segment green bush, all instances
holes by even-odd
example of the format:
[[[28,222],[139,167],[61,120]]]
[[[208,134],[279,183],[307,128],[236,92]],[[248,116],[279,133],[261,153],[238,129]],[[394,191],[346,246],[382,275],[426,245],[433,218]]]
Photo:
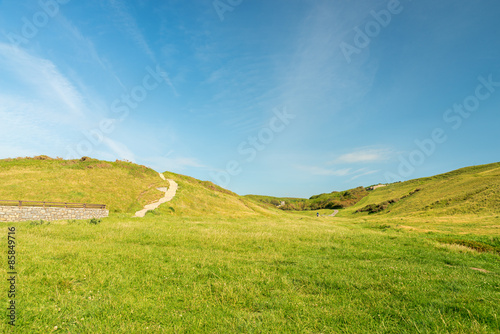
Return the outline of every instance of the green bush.
[[[436,239],[440,242],[450,244],[455,244],[467,247],[475,250],[479,252],[489,252],[496,253],[500,254],[500,247],[496,247],[479,241],[462,239],[455,238],[451,238],[447,237],[449,238],[442,238]]]
[[[96,225],[100,223],[101,223],[101,219],[93,218],[88,221],[90,225],[91,224]]]
[[[30,225],[36,226],[39,225],[44,225],[42,224],[50,225],[50,221],[45,222],[44,220],[35,221],[37,220],[33,221],[30,221]]]

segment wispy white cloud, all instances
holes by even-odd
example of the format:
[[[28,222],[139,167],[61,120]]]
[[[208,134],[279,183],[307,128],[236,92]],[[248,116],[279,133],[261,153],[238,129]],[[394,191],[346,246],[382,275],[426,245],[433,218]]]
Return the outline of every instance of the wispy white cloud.
[[[358,174],[352,177],[349,181],[352,181],[363,176],[374,174],[379,172],[381,170],[370,170],[363,173],[359,174]]]
[[[103,143],[120,159],[124,159],[128,160],[135,163],[136,159],[135,154],[124,144],[118,141],[114,140],[111,139],[107,137],[103,137]]]
[[[6,71],[11,73],[14,80],[28,86],[37,96],[46,103],[58,106],[57,110],[61,111],[64,110],[64,115],[59,115],[61,120],[72,118],[83,118],[86,110],[86,106],[80,93],[66,77],[60,73],[57,67],[51,61],[33,56],[18,48],[6,44],[0,43],[0,66]]]
[[[0,142],[2,145],[0,149],[0,155],[4,157],[16,157],[22,155],[49,154],[55,151],[58,146],[61,146],[64,141],[64,131],[56,131],[59,127],[57,118],[46,116],[52,114],[52,110],[45,110],[45,107],[35,102],[16,97],[0,94]],[[64,126],[68,129],[68,124]]]
[[[359,57],[361,61],[348,65],[339,47],[345,36],[351,33],[353,28],[367,17],[372,9],[376,8],[377,4],[384,1],[362,2],[357,6],[347,5],[340,2],[321,1],[315,2],[297,29],[296,47],[290,63],[285,67],[283,104],[302,107],[310,113],[312,99],[316,102],[314,108],[317,112],[321,110],[329,115],[340,112],[346,104],[365,95],[371,89],[378,67],[374,59],[369,59],[369,49]],[[317,101],[324,101],[320,105]]]
[[[349,153],[344,154],[339,157],[335,160],[331,162],[331,164],[338,163],[358,163],[377,162],[384,161],[390,159],[392,154],[391,150],[383,148],[384,149],[359,149]]]
[[[56,18],[58,22],[62,27],[62,31],[67,34],[69,38],[73,43],[74,50],[76,51],[76,55],[80,56],[83,60],[90,60],[101,67],[104,71],[113,77],[124,90],[126,90],[126,87],[118,76],[111,68],[106,59],[100,56],[92,40],[82,34],[80,30],[61,13]]]
[[[0,67],[4,68],[5,77],[0,79],[0,139],[4,145],[11,145],[19,147],[19,152],[26,151],[23,147],[39,154],[50,154],[50,152],[61,152],[71,145],[83,140],[82,132],[95,125],[96,120],[92,117],[97,113],[88,106],[102,105],[103,102],[93,96],[81,95],[82,83],[75,86],[65,75],[61,73],[56,65],[49,60],[34,56],[21,49],[0,43]],[[104,138],[102,146],[116,157],[134,161],[135,156],[125,145],[108,138]],[[10,85],[15,85],[17,90],[10,90]],[[0,151],[4,155],[12,150]]]
[[[109,0],[110,6],[114,14],[115,22],[119,29],[123,30],[145,54],[151,59],[153,63],[158,64],[158,61],[155,53],[147,41],[136,20],[124,2],[119,0]],[[162,76],[166,83],[172,90],[175,96],[180,96],[170,76],[166,71],[162,69],[163,74]]]
[[[139,48],[149,56],[153,62],[157,63],[155,54],[150,47],[138,25],[134,17],[130,13],[128,9],[123,1],[115,0],[108,0],[115,14],[116,20],[117,25],[126,32]]]
[[[219,68],[210,73],[210,74],[204,83],[208,84],[212,84],[218,81],[226,75],[227,75],[226,70],[222,68]],[[215,97],[214,99],[216,99]]]
[[[79,47],[78,49],[79,53],[84,53],[84,56],[90,56],[90,60],[91,59],[102,67],[103,69],[108,70],[102,59],[99,55],[95,47],[93,42],[88,38],[83,35],[78,28],[71,23],[62,13],[57,16],[57,20],[59,23],[64,28],[64,32],[68,34],[72,38],[70,39],[77,43]]]

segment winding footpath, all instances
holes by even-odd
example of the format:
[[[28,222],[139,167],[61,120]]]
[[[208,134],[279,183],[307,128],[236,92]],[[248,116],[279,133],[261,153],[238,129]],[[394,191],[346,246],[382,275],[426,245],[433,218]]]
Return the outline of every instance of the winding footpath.
[[[328,215],[320,215],[317,217],[323,217],[327,216],[330,217],[335,217],[339,212],[339,210],[334,210],[334,212],[332,214]]]
[[[336,215],[339,211],[340,210],[338,210],[334,210],[334,212],[328,216],[335,217]]]
[[[146,205],[143,209],[135,213],[135,217],[144,217],[147,212],[151,210],[153,210],[160,206],[160,205],[169,201],[173,199],[175,195],[178,188],[178,184],[173,180],[172,179],[168,179],[168,181],[170,185],[170,187],[164,187],[156,188],[159,190],[163,192],[165,192],[165,196],[158,201],[154,203]],[[159,173],[159,176],[164,180],[166,180],[163,174]]]

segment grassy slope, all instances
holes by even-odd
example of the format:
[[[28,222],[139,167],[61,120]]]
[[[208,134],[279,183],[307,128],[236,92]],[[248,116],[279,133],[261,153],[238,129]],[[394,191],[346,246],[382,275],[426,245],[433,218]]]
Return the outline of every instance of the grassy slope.
[[[154,212],[157,214],[166,214],[176,216],[218,216],[243,217],[265,215],[280,215],[279,209],[263,207],[262,204],[248,198],[242,197],[228,190],[222,188],[209,181],[201,181],[191,177],[164,171],[164,177],[175,180],[179,186],[176,195],[173,200],[161,206]]]
[[[300,198],[282,197],[278,197],[262,195],[246,195],[243,197],[247,198],[266,204],[270,205],[275,207],[281,204],[282,200],[283,201],[287,203],[296,203],[305,201],[308,199]]]
[[[164,194],[155,188],[169,184],[162,180],[154,170],[127,162],[106,162],[94,160],[89,161],[71,160],[40,160],[25,158],[23,159],[10,159],[0,160],[0,199],[7,200],[21,200],[107,204],[111,212],[133,212],[140,209],[145,205],[160,198]]]
[[[293,210],[297,211],[306,210],[337,209],[348,207],[353,205],[364,197],[368,195],[368,192],[362,187],[355,188],[340,192],[335,191],[331,193],[326,193],[313,196],[308,199],[298,198],[282,198],[269,196],[255,195],[247,195],[244,197],[273,206],[279,206],[283,200],[286,204],[280,208],[286,210]]]
[[[385,217],[441,217],[462,215],[489,216],[496,216],[500,211],[500,163],[469,167],[431,177],[412,180],[405,182],[392,184],[386,187],[376,189],[352,207],[345,209],[339,216],[354,216],[358,217],[368,215],[364,213],[355,213],[355,211],[371,204],[378,204],[393,199],[402,197],[417,189],[421,190],[391,205],[385,210],[375,215],[381,215]]]
[[[157,187],[168,186],[168,182],[162,180],[153,169],[127,162],[109,162],[94,160],[81,161],[77,160],[42,160],[30,158],[0,160],[0,199],[11,200],[23,200],[107,204],[112,212],[125,212],[132,213],[141,209],[144,205],[155,201],[162,197],[163,193],[157,190]],[[281,213],[271,208],[265,208],[260,204],[219,187],[208,181],[202,181],[183,175],[165,172],[164,177],[174,179],[180,186],[174,199],[157,209],[154,214],[180,215],[185,216],[216,215],[238,217],[257,215],[275,215]]]

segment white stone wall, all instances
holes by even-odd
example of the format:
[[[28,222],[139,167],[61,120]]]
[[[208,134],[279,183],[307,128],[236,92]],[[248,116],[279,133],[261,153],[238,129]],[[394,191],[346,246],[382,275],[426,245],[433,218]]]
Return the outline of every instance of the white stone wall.
[[[12,222],[36,220],[45,220],[49,221],[71,219],[86,219],[107,217],[109,215],[109,211],[105,209],[74,208],[68,208],[52,207],[48,208],[38,207],[29,207],[7,206],[0,206],[0,222]]]

